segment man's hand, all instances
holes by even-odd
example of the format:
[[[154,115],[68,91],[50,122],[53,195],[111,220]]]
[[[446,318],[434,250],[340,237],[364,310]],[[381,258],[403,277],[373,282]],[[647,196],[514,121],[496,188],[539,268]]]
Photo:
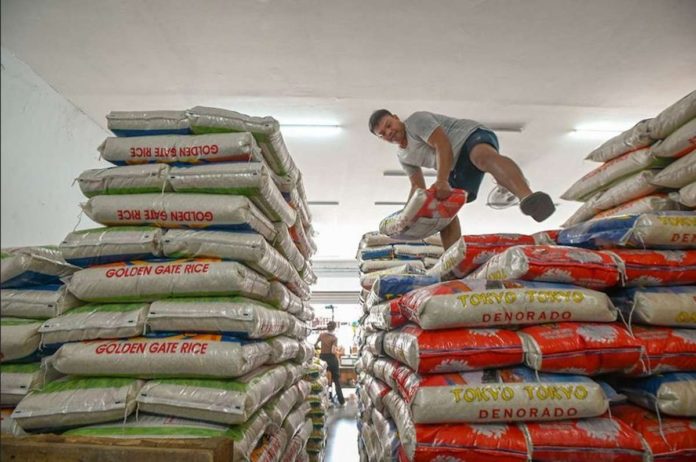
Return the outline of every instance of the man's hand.
[[[443,200],[447,198],[452,194],[452,190],[448,182],[444,180],[438,180],[434,182],[431,188],[434,190],[436,198],[439,200]]]

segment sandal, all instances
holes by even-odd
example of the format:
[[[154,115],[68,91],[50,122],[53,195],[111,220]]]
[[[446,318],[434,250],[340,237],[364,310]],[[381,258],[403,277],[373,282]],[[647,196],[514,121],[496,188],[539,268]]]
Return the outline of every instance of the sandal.
[[[541,191],[537,191],[522,199],[520,203],[520,208],[523,214],[531,216],[536,222],[542,222],[552,215],[555,211],[555,206],[549,195]]]

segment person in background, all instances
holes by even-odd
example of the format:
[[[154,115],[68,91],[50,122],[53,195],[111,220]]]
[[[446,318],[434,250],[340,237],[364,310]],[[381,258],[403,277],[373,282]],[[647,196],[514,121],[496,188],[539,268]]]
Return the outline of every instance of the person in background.
[[[437,169],[437,177],[432,186],[438,199],[445,199],[452,193],[452,188],[462,189],[468,192],[467,202],[473,202],[476,198],[484,173],[490,173],[498,184],[511,192],[520,199],[520,210],[538,222],[543,221],[555,212],[555,207],[549,195],[543,192],[532,192],[518,165],[511,159],[500,154],[498,141],[494,132],[478,122],[466,119],[459,119],[424,111],[415,112],[403,121],[396,115],[384,108],[373,112],[369,120],[369,131],[386,142],[398,145],[397,157],[412,184],[409,200],[417,188],[426,189],[422,167]],[[460,221],[456,218],[440,232],[443,246],[446,250],[461,237]]]
[[[326,362],[334,384],[338,401],[341,406],[343,406],[345,402],[340,383],[339,361],[336,353],[338,349],[337,344],[337,338],[334,332],[336,328],[336,323],[333,321],[329,321],[327,325],[328,332],[322,332],[319,336],[317,341],[315,344],[315,348],[320,345],[320,359]]]

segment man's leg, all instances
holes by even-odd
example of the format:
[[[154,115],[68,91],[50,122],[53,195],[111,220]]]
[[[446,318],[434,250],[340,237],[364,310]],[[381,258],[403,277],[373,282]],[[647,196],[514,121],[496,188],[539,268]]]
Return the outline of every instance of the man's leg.
[[[442,241],[443,247],[446,250],[454,244],[460,239],[462,235],[459,221],[456,215],[453,220],[444,228],[440,232],[440,236]]]

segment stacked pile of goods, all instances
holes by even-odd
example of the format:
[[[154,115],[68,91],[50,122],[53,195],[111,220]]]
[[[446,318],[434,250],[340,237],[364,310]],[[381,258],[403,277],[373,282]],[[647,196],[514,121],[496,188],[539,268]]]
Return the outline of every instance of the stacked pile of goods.
[[[604,163],[581,178],[562,195],[563,199],[585,202],[563,226],[571,226],[591,219],[652,211],[690,209],[696,207],[696,147],[696,90],[663,111],[654,118],[641,121],[630,129],[607,141],[588,155],[587,160]]]
[[[295,455],[299,461],[307,457],[302,429],[310,407],[303,405],[308,389],[300,380],[314,353],[306,340],[314,314],[308,300],[314,277],[309,260],[315,249],[300,174],[286,149],[276,119],[251,117],[229,111],[196,107],[188,112],[110,113],[109,126],[120,137],[107,139],[100,148],[103,157],[118,166],[85,172],[77,179],[88,200],[82,207],[89,217],[107,227],[70,233],[59,246],[66,261],[82,268],[69,279],[67,290],[84,304],[38,325],[44,351],[56,351],[50,362],[57,371],[68,376],[31,391],[17,406],[11,417],[26,431],[69,430],[69,434],[121,437],[159,437],[226,436],[234,441],[234,460],[280,460],[298,435],[302,441]]]

